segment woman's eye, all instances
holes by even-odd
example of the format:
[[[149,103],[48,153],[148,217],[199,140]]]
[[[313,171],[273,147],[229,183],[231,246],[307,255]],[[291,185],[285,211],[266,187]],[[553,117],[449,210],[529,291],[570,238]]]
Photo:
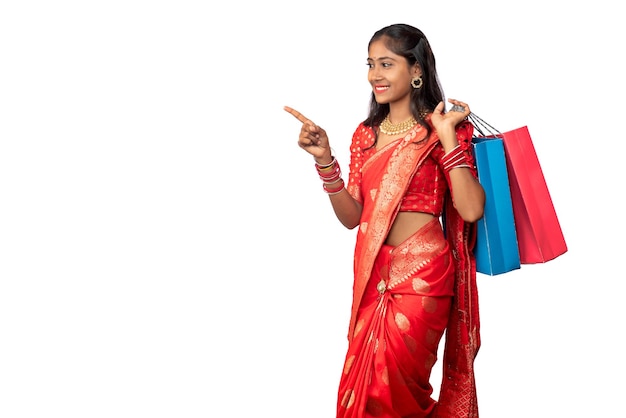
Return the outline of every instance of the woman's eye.
[[[393,65],[391,63],[383,62],[382,65],[384,68],[388,68],[389,67]]]
[[[373,64],[368,62],[367,64],[366,62],[366,66],[371,69],[372,67],[373,69]]]

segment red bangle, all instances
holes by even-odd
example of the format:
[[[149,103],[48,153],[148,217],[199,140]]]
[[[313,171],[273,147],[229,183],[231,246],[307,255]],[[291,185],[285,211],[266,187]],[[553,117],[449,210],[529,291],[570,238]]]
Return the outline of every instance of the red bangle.
[[[330,183],[323,183],[323,190],[328,194],[334,194],[338,193],[344,189],[345,185],[342,179],[339,179],[338,181],[328,184]],[[333,187],[331,187],[335,184],[339,184],[337,186]]]
[[[322,180],[324,189],[327,193],[332,194],[337,193],[343,189],[344,187],[343,181],[341,177],[342,173],[338,162],[335,157],[332,157],[332,161],[328,164],[324,165],[321,165],[316,162],[315,164],[316,170],[320,179]],[[341,183],[340,188],[332,187],[338,183]]]
[[[469,160],[467,156],[461,148],[460,145],[458,145],[446,154],[444,156],[441,161],[444,172],[448,172],[454,168],[465,167],[470,167]]]

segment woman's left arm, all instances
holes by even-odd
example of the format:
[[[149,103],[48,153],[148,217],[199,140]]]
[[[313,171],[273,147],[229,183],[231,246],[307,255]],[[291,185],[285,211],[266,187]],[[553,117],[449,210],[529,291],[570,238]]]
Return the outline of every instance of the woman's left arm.
[[[468,138],[461,138],[464,143],[460,144],[457,134],[457,125],[463,122],[470,112],[469,105],[451,98],[449,102],[456,106],[462,106],[465,111],[451,111],[445,114],[442,113],[444,106],[442,101],[434,111],[431,120],[436,131],[445,153],[442,162],[450,182],[450,186],[453,203],[462,218],[467,222],[475,222],[484,215],[485,193],[475,174],[471,154],[471,130],[467,132]]]

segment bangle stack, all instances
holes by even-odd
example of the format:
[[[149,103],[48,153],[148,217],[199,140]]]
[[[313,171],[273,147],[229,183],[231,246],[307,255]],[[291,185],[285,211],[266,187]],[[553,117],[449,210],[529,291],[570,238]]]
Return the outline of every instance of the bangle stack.
[[[468,159],[466,155],[459,145],[458,145],[443,156],[442,161],[443,171],[448,172],[453,169],[462,167],[471,168]]]
[[[344,180],[341,178],[342,174],[338,162],[335,157],[332,157],[332,162],[326,165],[321,165],[316,162],[315,165],[318,174],[323,183],[323,189],[327,194],[332,195],[341,192],[344,188]]]

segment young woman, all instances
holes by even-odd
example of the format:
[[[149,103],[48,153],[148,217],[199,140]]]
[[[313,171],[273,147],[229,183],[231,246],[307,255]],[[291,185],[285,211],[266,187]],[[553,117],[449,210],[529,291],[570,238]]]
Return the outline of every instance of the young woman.
[[[471,111],[466,103],[450,99],[453,109],[445,113],[444,97],[437,75],[434,56],[427,39],[419,29],[406,24],[395,24],[376,31],[368,45],[368,77],[372,90],[369,116],[357,127],[352,139],[349,180],[346,186],[337,160],[333,157],[326,131],[289,106],[284,108],[302,123],[298,145],[314,157],[316,169],[339,221],[347,228],[358,228],[354,258],[353,304],[348,336],[349,345],[339,386],[337,417],[478,417],[473,365],[480,343],[475,264],[473,256],[474,222],[483,216],[484,192],[477,179],[471,150],[472,126],[466,119]],[[438,400],[433,399],[430,377],[442,336],[446,330],[443,379]]]

